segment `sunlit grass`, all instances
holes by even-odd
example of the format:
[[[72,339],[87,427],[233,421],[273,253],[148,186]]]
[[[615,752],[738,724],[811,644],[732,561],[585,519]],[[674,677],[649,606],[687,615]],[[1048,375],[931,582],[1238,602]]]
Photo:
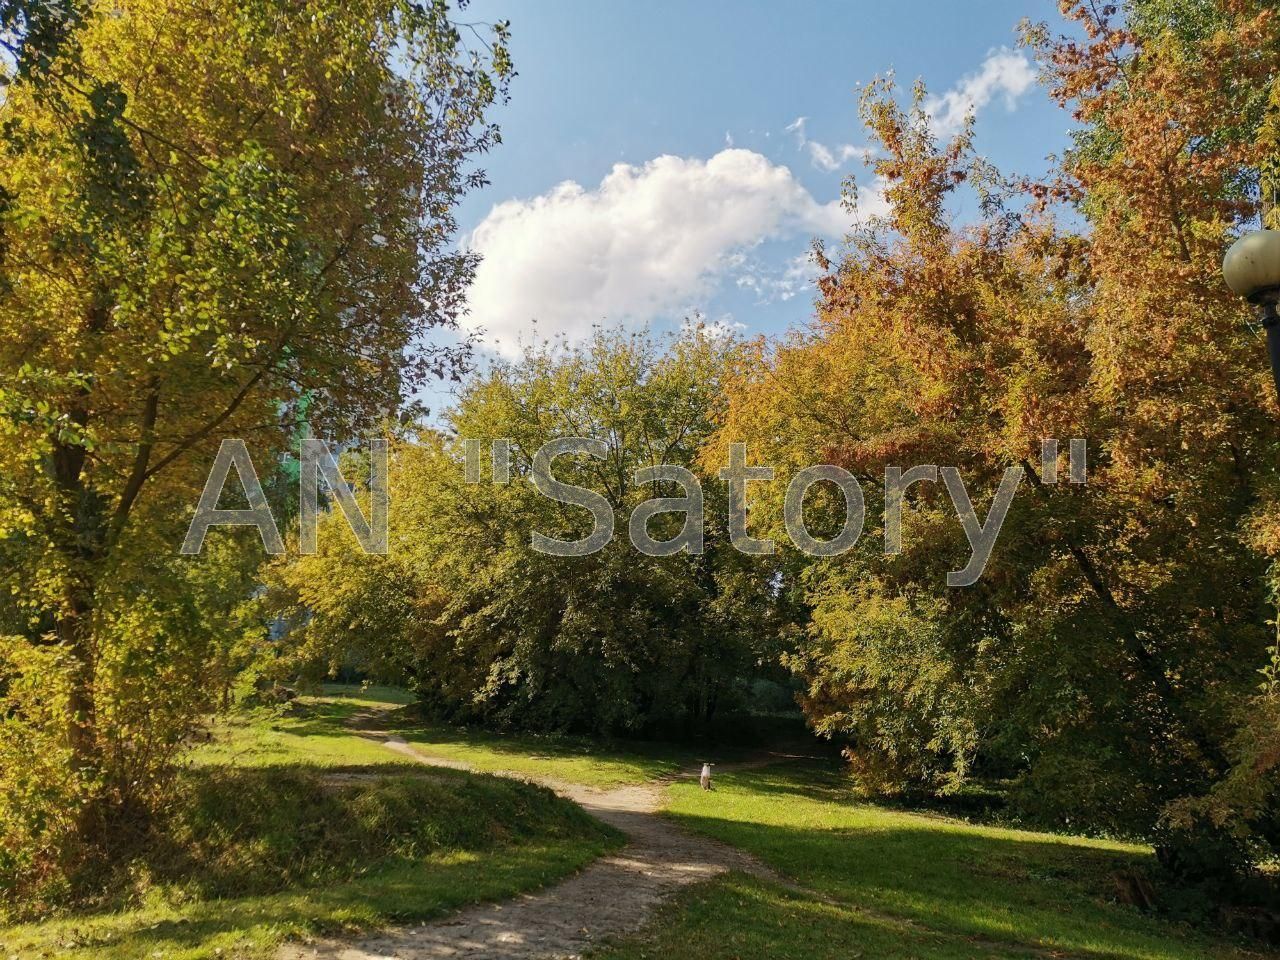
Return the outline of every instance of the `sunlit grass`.
[[[726,760],[742,755],[740,749],[718,748],[711,757],[703,747],[631,740],[603,741],[587,737],[552,734],[506,734],[493,731],[421,721],[402,708],[412,703],[412,696],[396,688],[325,684],[320,695],[300,698],[296,706],[277,715],[267,711],[225,722],[215,728],[215,741],[197,750],[197,763],[226,762],[259,766],[301,762],[319,766],[403,762],[383,746],[380,740],[392,734],[403,738],[423,755],[463,763],[479,771],[507,773],[597,787],[644,783],[689,768],[704,758]],[[380,734],[351,744],[353,728],[373,728]]]
[[[137,960],[154,957],[166,960],[258,960],[270,957],[284,940],[306,934],[349,932],[374,928],[392,922],[409,922],[435,917],[472,901],[505,899],[518,892],[546,884],[578,868],[604,850],[606,845],[576,839],[478,852],[458,851],[432,856],[414,863],[400,862],[344,883],[295,888],[278,894],[228,899],[174,902],[159,892],[136,910],[71,917],[0,930],[0,957],[82,960]]]
[[[718,775],[712,793],[682,781],[670,787],[668,815],[683,826],[749,850],[795,883],[799,890],[734,874],[687,890],[646,935],[599,952],[606,960],[788,960],[1028,958],[1123,958],[1127,960],[1238,959],[1262,954],[1143,914],[1111,900],[1110,874],[1149,862],[1150,850],[1138,845],[987,826],[861,802],[835,767],[803,763]],[[0,960],[10,956],[80,960],[266,958],[288,937],[311,933],[339,933],[434,917],[471,901],[506,897],[564,876],[618,842],[618,837],[592,829],[566,831],[562,822],[482,849],[448,849],[414,859],[392,858],[343,880],[252,896],[215,899],[157,886],[140,906],[122,912],[62,918],[0,931]],[[447,770],[428,770],[387,749],[382,740],[396,732],[422,752],[479,768],[600,786],[644,782],[701,760],[705,750],[660,744],[602,743],[576,737],[508,735],[413,722],[403,707],[412,700],[401,691],[332,686],[281,711],[261,709],[218,724],[212,741],[195,748],[193,759],[199,769],[244,768],[271,777],[273,767],[327,778],[419,775],[484,791],[490,779]]]
[[[565,876],[608,848],[597,841],[559,841],[482,852],[453,851],[409,863],[397,863],[348,882],[236,899],[174,902],[159,893],[139,909],[59,919],[0,930],[0,957],[60,957],[70,960],[137,960],[160,956],[167,960],[204,960],[214,957],[258,960],[271,956],[283,941],[308,934],[352,932],[442,915],[455,908],[481,900],[502,900]]]
[[[509,773],[598,787],[609,787],[647,782],[689,768],[704,756],[705,752],[694,748],[658,743],[628,742],[624,744],[599,743],[583,738],[560,736],[503,735],[438,725],[416,725],[398,728],[397,733],[422,754],[465,763],[478,770]]]
[[[259,708],[216,723],[209,740],[192,750],[193,778],[243,772],[256,793],[229,791],[223,807],[264,802],[272,808],[252,819],[259,835],[239,837],[219,866],[232,870],[263,856],[263,850],[290,850],[302,825],[290,819],[285,793],[308,783],[375,790],[405,779],[423,783],[423,796],[439,797],[438,805],[427,800],[412,822],[416,837],[472,837],[476,840],[443,840],[443,848],[421,854],[388,854],[345,868],[342,864],[281,890],[246,896],[207,893],[208,871],[188,883],[154,882],[138,903],[119,911],[76,914],[0,929],[0,958],[66,958],[70,960],[134,960],[138,958],[252,960],[271,957],[285,939],[310,934],[339,933],[431,918],[471,902],[506,898],[569,874],[620,843],[622,837],[543,789],[451,770],[428,770],[385,748],[381,737],[366,738],[354,731],[367,715],[378,721],[412,699],[400,690],[330,687],[321,696],[301,698],[283,710]],[[232,833],[243,829],[238,808],[224,812]],[[329,828],[343,831],[341,816]],[[280,784],[279,810],[273,784]]]
[[[228,765],[262,767],[281,765],[302,765],[319,767],[404,764],[404,758],[393,755],[378,739],[357,735],[358,717],[382,718],[413,700],[410,694],[394,688],[326,685],[321,695],[301,697],[278,708],[262,708],[241,712],[215,722],[210,729],[210,741],[195,748],[190,759],[195,765]]]
[[[1110,876],[1118,869],[1146,864],[1151,850],[1137,845],[976,825],[935,815],[908,812],[860,802],[831,770],[793,765],[718,777],[715,791],[707,793],[685,783],[673,786],[668,814],[683,826],[746,849],[804,889],[798,891],[740,876],[726,877],[687,893],[650,935],[600,953],[609,960],[661,957],[667,960],[866,958],[1076,957],[1178,960],[1209,957],[1234,958],[1251,955],[1235,944],[1151,917],[1111,900]]]

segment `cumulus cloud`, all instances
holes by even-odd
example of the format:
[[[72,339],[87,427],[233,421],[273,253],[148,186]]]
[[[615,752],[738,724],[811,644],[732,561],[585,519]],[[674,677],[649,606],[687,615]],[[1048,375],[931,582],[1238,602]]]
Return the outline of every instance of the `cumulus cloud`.
[[[484,329],[486,343],[503,354],[514,354],[536,319],[538,336],[563,334],[573,340],[587,334],[595,322],[640,323],[677,313],[690,303],[707,297],[744,251],[770,238],[792,235],[840,237],[850,228],[850,217],[838,201],[819,203],[788,169],[750,150],[729,148],[705,160],[664,155],[641,165],[617,164],[595,189],[567,180],[541,196],[497,204],[467,239],[467,247],[484,256],[471,288],[466,326]]]
[[[788,132],[794,134],[801,148],[807,151],[814,166],[828,172],[834,172],[855,159],[865,159],[874,152],[869,148],[846,144],[830,146],[808,138],[806,131],[807,117],[800,116],[784,129]]]
[[[1028,58],[1021,53],[1003,47],[990,52],[978,70],[964,77],[956,87],[939,96],[929,97],[923,106],[933,121],[934,131],[941,137],[952,136],[962,128],[968,117],[975,114],[1001,96],[1008,110],[1016,108],[1018,99],[1036,84],[1036,74]]]

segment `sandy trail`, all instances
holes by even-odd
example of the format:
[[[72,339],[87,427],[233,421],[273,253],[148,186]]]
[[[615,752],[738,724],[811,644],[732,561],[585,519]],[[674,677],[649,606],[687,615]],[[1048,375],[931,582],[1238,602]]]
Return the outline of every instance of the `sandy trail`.
[[[602,790],[554,781],[537,780],[626,834],[630,842],[616,854],[601,858],[562,882],[506,902],[477,905],[437,921],[392,929],[354,941],[323,941],[285,946],[279,960],[421,960],[444,957],[541,958],[575,958],[601,939],[634,933],[644,925],[656,907],[682,887],[734,869],[783,883],[779,876],[741,850],[689,834],[659,815],[663,789],[669,781],[697,773],[682,773],[655,783]],[[423,764],[468,770],[466,763],[423,755],[399,738],[386,738],[386,746]],[[719,771],[763,766],[785,758],[773,757],[741,764],[717,767]]]

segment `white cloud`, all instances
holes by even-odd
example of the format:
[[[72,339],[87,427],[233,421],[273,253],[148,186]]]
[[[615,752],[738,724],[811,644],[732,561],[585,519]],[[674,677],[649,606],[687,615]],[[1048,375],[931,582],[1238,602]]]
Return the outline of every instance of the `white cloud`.
[[[814,165],[829,172],[833,172],[854,159],[864,161],[875,155],[875,149],[847,144],[830,147],[807,137],[806,125],[808,118],[800,115],[784,131],[794,135],[800,148],[808,152]],[[883,176],[876,175],[871,186],[861,185],[857,186],[855,217],[856,222],[864,223],[871,218],[881,216],[888,212],[889,205],[883,193],[888,184]]]
[[[466,245],[484,257],[471,288],[466,327],[484,329],[486,342],[501,353],[514,354],[536,319],[538,334],[582,338],[600,321],[633,324],[671,315],[690,303],[707,297],[742,252],[769,238],[792,235],[840,237],[850,228],[850,217],[837,201],[819,203],[786,167],[746,149],[726,149],[705,160],[663,155],[641,166],[620,163],[592,190],[568,180],[540,196],[497,204],[469,236]]]
[[[828,172],[832,172],[845,166],[850,160],[867,158],[871,152],[869,148],[860,147],[844,144],[831,148],[814,141],[809,141],[806,146],[815,165]]]
[[[795,135],[800,146],[807,151],[813,164],[824,171],[833,172],[844,166],[850,161],[856,159],[865,159],[874,152],[869,148],[846,144],[831,146],[809,139],[806,132],[807,117],[801,116],[786,127],[786,131]]]
[[[789,301],[813,284],[820,273],[809,252],[790,259],[781,269],[771,268],[757,262],[743,263],[744,271],[736,277],[735,282],[739,288],[752,292],[757,297],[757,303],[766,304],[779,301]]]
[[[1014,110],[1018,99],[1036,84],[1036,74],[1028,58],[1021,53],[1003,47],[991,52],[977,71],[964,77],[956,87],[939,96],[929,97],[923,106],[932,119],[935,133],[941,137],[952,136],[960,130],[969,116],[974,115],[998,97],[1003,97],[1007,110]]]

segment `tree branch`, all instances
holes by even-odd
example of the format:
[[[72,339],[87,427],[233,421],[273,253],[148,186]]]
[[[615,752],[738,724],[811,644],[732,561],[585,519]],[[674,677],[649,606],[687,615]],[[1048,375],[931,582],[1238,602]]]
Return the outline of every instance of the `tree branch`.
[[[159,405],[159,391],[157,379],[153,377],[150,382],[142,413],[140,439],[131,472],[109,523],[107,534],[108,546],[117,540],[148,477],[148,467],[154,444]]]

